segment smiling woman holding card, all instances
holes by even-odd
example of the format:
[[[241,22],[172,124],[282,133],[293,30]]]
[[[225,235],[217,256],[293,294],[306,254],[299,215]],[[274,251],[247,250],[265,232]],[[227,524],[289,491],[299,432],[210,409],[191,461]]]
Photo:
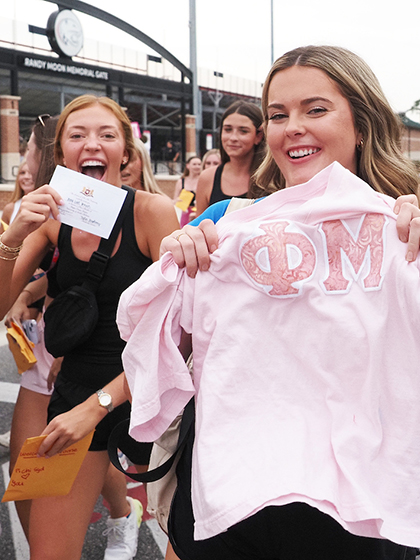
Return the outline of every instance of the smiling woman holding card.
[[[99,316],[96,326],[87,341],[65,355],[49,408],[49,424],[43,433],[46,437],[39,449],[39,455],[53,455],[79,440],[96,427],[91,446],[69,495],[34,500],[31,508],[30,535],[31,560],[80,558],[85,534],[93,509],[102,487],[109,465],[106,447],[109,433],[117,422],[128,415],[130,410],[122,372],[121,355],[124,346],[115,323],[115,313],[120,294],[158,257],[161,239],[177,228],[178,223],[171,200],[139,190],[133,197],[125,216],[105,272],[96,292]],[[66,289],[83,284],[91,257],[100,245],[101,237],[79,228],[60,223],[60,208],[64,209],[71,194],[62,190],[58,181],[56,190],[48,184],[24,197],[19,212],[11,226],[0,235],[0,314],[4,316],[29,280],[34,270],[51,247],[58,246],[60,255],[50,287],[55,298]],[[56,164],[64,166],[63,173],[86,179],[84,197],[87,188],[96,190],[121,187],[121,170],[129,161],[134,149],[130,122],[123,110],[112,100],[86,95],[73,100],[64,110],[58,122],[55,149]],[[77,193],[85,186],[79,181]],[[94,205],[91,196],[88,204]]]

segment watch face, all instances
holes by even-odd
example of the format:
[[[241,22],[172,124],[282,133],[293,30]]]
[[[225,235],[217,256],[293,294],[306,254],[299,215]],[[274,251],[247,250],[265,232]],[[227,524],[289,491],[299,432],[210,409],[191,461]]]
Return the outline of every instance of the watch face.
[[[83,31],[79,20],[75,14],[70,10],[61,10],[51,15],[48,21],[47,28],[47,33],[52,47],[58,54],[70,57],[76,56],[80,51],[83,46]]]
[[[102,394],[99,398],[100,404],[105,407],[109,406],[111,404],[112,400],[110,395],[108,394]]]

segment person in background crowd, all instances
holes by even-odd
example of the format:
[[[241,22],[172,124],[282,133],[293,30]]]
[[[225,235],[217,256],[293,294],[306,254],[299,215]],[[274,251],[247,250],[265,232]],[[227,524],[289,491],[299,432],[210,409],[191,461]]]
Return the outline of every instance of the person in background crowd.
[[[237,101],[227,108],[222,117],[220,128],[220,140],[221,164],[217,167],[213,166],[203,171],[198,181],[196,198],[197,216],[201,214],[208,206],[218,201],[235,197],[248,197],[255,198],[259,193],[255,192],[255,186],[251,178],[253,174],[261,162],[265,152],[265,142],[262,127],[262,112],[255,104],[242,101]]]
[[[177,164],[180,155],[179,151],[176,147],[172,140],[168,140],[163,150],[163,158],[166,163],[167,161],[168,172],[171,176],[176,174]]]
[[[175,186],[173,199],[175,204],[177,202],[182,191],[186,191],[193,194],[193,196],[189,204],[187,211],[182,212],[180,220],[181,227],[182,226],[189,222],[195,215],[195,196],[198,182],[201,171],[201,159],[197,156],[191,156],[187,162],[183,173],[181,177],[177,182]]]
[[[135,137],[134,142],[134,150],[133,157],[121,172],[121,180],[124,185],[130,186],[136,190],[143,190],[150,193],[158,193],[163,194],[157,183],[153,173],[149,154],[143,142]]]
[[[31,173],[30,173],[28,165],[25,158],[21,163],[18,169],[18,172],[15,183],[15,188],[11,198],[10,202],[5,205],[2,215],[2,220],[7,224],[11,223],[15,217],[20,207],[23,196],[35,188],[35,184]]]
[[[201,169],[202,171],[210,167],[214,166],[216,167],[220,165],[221,161],[220,150],[216,148],[207,151],[204,155],[202,159],[202,164]]]
[[[90,425],[89,432],[96,427],[91,447],[68,496],[32,500],[29,533],[31,560],[73,560],[80,558],[85,534],[96,501],[103,488],[110,463],[106,449],[108,436],[115,424],[128,415],[130,408],[125,390],[121,359],[123,346],[115,322],[115,313],[120,294],[130,284],[158,257],[161,239],[177,227],[178,222],[171,201],[162,196],[136,190],[134,202],[126,217],[112,257],[96,294],[100,317],[94,332],[86,343],[63,358],[48,411],[49,424],[42,434],[47,436],[39,448],[39,455],[53,455],[79,440],[83,431]],[[61,225],[57,217],[61,199],[57,192],[47,184],[26,196],[16,218],[9,228],[1,233],[0,258],[0,315],[4,315],[27,283],[38,264],[51,247],[59,246],[59,258],[55,267],[57,285],[60,291],[83,281],[89,259],[101,240],[97,236]],[[56,163],[78,172],[97,177],[117,188],[121,187],[121,168],[127,164],[134,150],[131,125],[124,111],[111,99],[86,95],[75,99],[63,111],[58,122],[55,146]],[[132,499],[120,498],[120,515],[111,529],[112,534],[128,532],[134,544],[121,558],[131,558],[135,555],[138,529],[136,509]],[[97,392],[100,388],[111,395],[112,406],[101,406]],[[124,446],[123,450],[136,464],[147,464],[148,457],[136,457]],[[117,557],[109,546],[106,560]]]
[[[180,559],[209,560],[299,560],[306,557],[318,560],[413,560],[420,541],[420,515],[418,481],[420,474],[420,416],[416,404],[420,396],[417,362],[420,358],[417,341],[420,273],[419,261],[401,245],[397,233],[406,241],[409,221],[416,233],[409,241],[419,243],[420,211],[402,196],[396,205],[392,198],[418,192],[418,177],[414,165],[400,152],[400,125],[370,68],[357,55],[339,47],[307,46],[288,52],[274,63],[263,88],[263,112],[269,151],[255,178],[262,189],[272,185],[279,191],[245,210],[235,212],[219,222],[220,245],[208,272],[195,278],[166,276],[171,267],[169,259],[152,268],[122,295],[118,312],[120,329],[127,342],[124,360],[134,406],[130,433],[142,441],[158,437],[161,430],[195,393],[197,410],[192,468],[192,512],[189,478],[191,456],[186,453],[172,512],[171,540]],[[165,240],[162,252],[172,248],[177,264],[198,258],[198,252],[215,248],[214,227],[206,219],[198,229],[188,225]],[[139,337],[144,317],[154,317],[156,324],[147,323],[150,337],[161,340],[161,353],[143,371]],[[175,346],[183,337],[180,327],[192,333],[194,349],[194,387]],[[137,384],[146,385],[148,374],[155,378],[156,395],[137,392]],[[150,414],[143,406],[143,401],[160,403]],[[261,481],[249,492],[249,478]],[[171,401],[165,400],[165,387],[171,387]],[[220,217],[226,209],[226,203],[218,203]],[[393,208],[404,218],[398,223]],[[141,347],[149,347],[143,337]]]

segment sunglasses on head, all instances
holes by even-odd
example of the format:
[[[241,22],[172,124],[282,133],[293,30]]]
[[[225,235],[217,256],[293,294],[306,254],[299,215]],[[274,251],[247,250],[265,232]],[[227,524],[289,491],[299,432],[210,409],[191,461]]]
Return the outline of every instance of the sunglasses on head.
[[[45,127],[45,121],[50,118],[51,118],[51,115],[47,114],[42,114],[37,117],[37,122],[38,122],[43,126],[41,127]]]

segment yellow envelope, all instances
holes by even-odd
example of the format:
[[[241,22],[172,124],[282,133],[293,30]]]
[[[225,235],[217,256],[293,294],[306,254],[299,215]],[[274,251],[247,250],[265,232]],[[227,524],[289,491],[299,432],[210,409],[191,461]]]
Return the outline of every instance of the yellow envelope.
[[[8,328],[6,334],[9,346],[17,366],[19,375],[21,374],[32,366],[37,361],[33,352],[34,343],[28,339],[22,328],[19,324],[12,322],[12,326]]]
[[[75,444],[70,446],[60,453],[49,458],[37,457],[37,452],[41,443],[47,436],[40,436],[27,439],[22,447],[7,489],[2,498],[2,502],[33,499],[41,497],[65,495],[69,493],[90,445],[94,431]]]
[[[194,197],[194,193],[190,191],[183,189],[180,194],[178,198],[178,200],[175,206],[179,208],[183,211],[187,211],[188,208]]]

